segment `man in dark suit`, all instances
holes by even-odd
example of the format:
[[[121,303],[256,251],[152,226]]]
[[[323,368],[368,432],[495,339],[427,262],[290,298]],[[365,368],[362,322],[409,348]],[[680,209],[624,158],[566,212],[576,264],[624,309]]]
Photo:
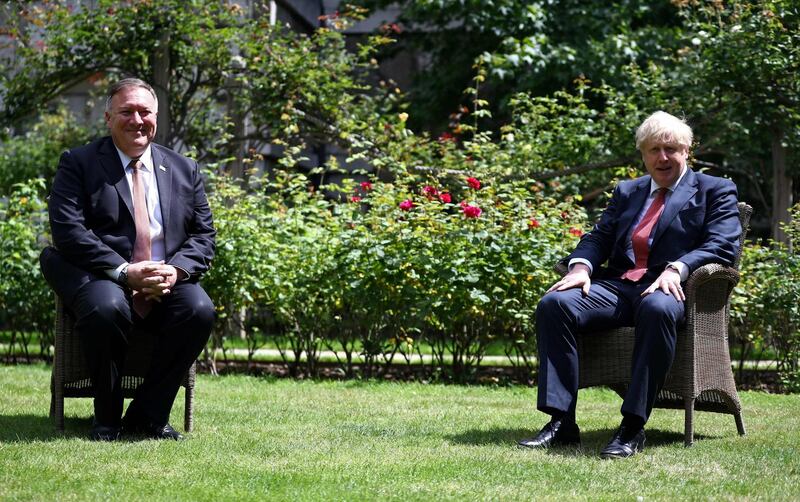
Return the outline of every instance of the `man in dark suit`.
[[[139,79],[124,79],[110,87],[107,97],[105,117],[111,135],[62,154],[48,203],[54,248],[45,248],[40,258],[44,276],[75,316],[77,334],[82,337],[96,392],[94,402],[95,416],[90,438],[96,440],[116,440],[123,432],[163,439],[183,439],[167,422],[181,381],[207,342],[214,318],[214,305],[197,281],[208,268],[215,251],[213,222],[202,181],[196,162],[152,142],[155,135],[158,104],[153,88]],[[151,367],[128,408],[124,418],[120,376],[128,342],[134,327],[156,333],[158,341]]]
[[[684,320],[684,294],[681,285],[695,269],[708,263],[732,264],[737,250],[741,228],[738,216],[736,187],[731,181],[694,172],[686,166],[693,133],[685,122],[664,112],[656,112],[642,123],[636,133],[636,147],[641,153],[648,175],[618,184],[606,209],[592,231],[584,235],[575,250],[566,259],[570,271],[547,291],[537,307],[537,334],[540,365],[537,408],[552,417],[536,437],[519,441],[520,446],[535,448],[580,444],[579,429],[574,420],[579,378],[576,333],[621,326],[635,326],[635,343],[631,366],[631,381],[622,405],[622,423],[600,455],[604,458],[626,458],[643,449],[645,439],[644,426],[674,358],[677,328]]]

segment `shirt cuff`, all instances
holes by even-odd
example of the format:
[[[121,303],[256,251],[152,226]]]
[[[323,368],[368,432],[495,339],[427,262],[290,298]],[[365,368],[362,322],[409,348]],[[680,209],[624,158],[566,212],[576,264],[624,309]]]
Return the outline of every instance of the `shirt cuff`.
[[[667,267],[671,267],[676,269],[679,273],[681,282],[687,281],[689,274],[687,265],[679,261],[675,261],[668,263]]]
[[[593,271],[593,267],[591,263],[587,260],[582,258],[574,258],[569,261],[568,265],[568,269],[571,271],[574,265],[580,263],[587,265],[589,269],[589,273],[590,277]]]

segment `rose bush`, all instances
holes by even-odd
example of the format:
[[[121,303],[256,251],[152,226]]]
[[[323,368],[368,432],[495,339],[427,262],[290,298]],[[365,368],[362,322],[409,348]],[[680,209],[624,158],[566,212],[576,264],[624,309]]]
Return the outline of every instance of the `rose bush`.
[[[252,187],[234,186],[228,177],[211,178],[211,200],[219,230],[218,256],[206,280],[223,316],[247,307],[251,348],[269,341],[281,350],[292,373],[316,373],[318,353],[323,348],[335,351],[346,375],[353,375],[356,355],[361,357],[363,375],[375,375],[386,369],[381,363],[403,361],[410,364],[424,352],[434,356],[426,371],[457,381],[467,381],[491,345],[501,347],[528,379],[533,369],[535,309],[539,297],[554,280],[553,264],[573,247],[586,224],[585,212],[576,204],[579,198],[566,192],[552,198],[547,185],[525,177],[500,175],[494,160],[498,146],[487,134],[476,134],[468,140],[444,141],[404,130],[402,120],[390,128],[383,127],[381,155],[371,159],[391,175],[314,190],[305,176],[280,171]],[[321,193],[334,194],[326,200]],[[420,169],[425,164],[436,168]]]

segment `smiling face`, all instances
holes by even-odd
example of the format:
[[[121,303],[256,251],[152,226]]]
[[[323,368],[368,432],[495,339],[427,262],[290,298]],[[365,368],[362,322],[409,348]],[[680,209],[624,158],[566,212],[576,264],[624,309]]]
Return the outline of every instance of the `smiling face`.
[[[648,172],[659,187],[665,188],[671,186],[680,176],[686,165],[688,154],[688,148],[676,142],[670,141],[651,140],[642,145],[641,151],[643,161]]]
[[[105,118],[115,145],[124,153],[130,157],[137,158],[142,155],[155,136],[157,124],[157,106],[155,98],[147,89],[141,87],[129,86],[121,89],[112,97],[110,109],[105,112]]]

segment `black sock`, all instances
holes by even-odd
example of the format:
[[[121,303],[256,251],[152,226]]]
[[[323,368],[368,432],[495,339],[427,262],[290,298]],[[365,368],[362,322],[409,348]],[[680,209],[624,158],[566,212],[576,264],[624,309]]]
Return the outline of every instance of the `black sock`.
[[[622,426],[624,426],[628,429],[633,431],[637,431],[644,428],[645,420],[638,416],[630,414],[623,415]]]
[[[550,422],[555,422],[559,421],[563,423],[575,423],[575,416],[573,413],[555,410],[552,410],[551,414],[551,418]]]

